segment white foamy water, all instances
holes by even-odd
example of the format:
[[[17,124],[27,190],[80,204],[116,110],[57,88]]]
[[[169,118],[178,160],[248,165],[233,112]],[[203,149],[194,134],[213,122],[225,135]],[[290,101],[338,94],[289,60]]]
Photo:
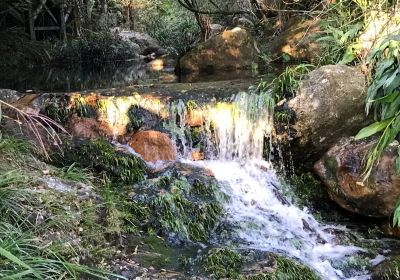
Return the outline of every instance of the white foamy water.
[[[331,265],[335,261],[363,250],[353,246],[343,246],[335,244],[335,236],[328,233],[329,227],[319,223],[315,219],[306,209],[301,209],[293,205],[280,193],[279,186],[280,182],[270,163],[263,161],[264,140],[272,135],[273,123],[273,111],[268,94],[262,95],[239,93],[232,104],[220,104],[208,110],[209,119],[214,128],[213,135],[209,137],[214,139],[217,152],[213,159],[194,163],[212,170],[217,180],[221,182],[222,189],[231,199],[224,205],[227,215],[226,222],[231,230],[230,237],[240,247],[282,253],[297,259],[316,270],[323,277],[330,280],[339,279],[346,279],[342,271],[336,269]]]
[[[227,214],[227,222],[232,231],[232,238],[238,242],[238,247],[283,253],[297,259],[311,267],[327,279],[344,279],[343,272],[332,267],[331,262],[358,252],[362,249],[356,247],[336,245],[334,241],[335,237],[325,231],[329,228],[318,223],[311,214],[289,203],[279,192],[277,188],[279,182],[273,170],[265,170],[266,162],[260,169],[260,162],[247,162],[213,160],[195,163],[212,170],[217,180],[222,182],[221,186],[230,199],[225,205],[225,210]]]

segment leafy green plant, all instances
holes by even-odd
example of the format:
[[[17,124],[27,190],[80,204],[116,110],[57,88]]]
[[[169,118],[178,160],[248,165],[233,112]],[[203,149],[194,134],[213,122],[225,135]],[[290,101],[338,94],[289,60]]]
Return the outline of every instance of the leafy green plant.
[[[218,201],[214,201],[219,195],[219,191],[216,186],[212,184],[199,186],[198,183],[191,184],[184,178],[172,182],[168,192],[162,192],[155,197],[151,202],[149,207],[154,219],[152,219],[154,226],[161,229],[165,232],[173,232],[179,236],[183,240],[188,239],[195,241],[207,241],[218,222],[218,218],[222,213],[222,209]],[[202,196],[205,201],[195,199],[196,196]]]
[[[374,165],[385,149],[396,137],[400,131],[400,56],[400,41],[387,38],[370,54],[370,59],[373,69],[373,78],[367,93],[367,103],[366,108],[367,114],[373,109],[376,122],[360,130],[355,139],[361,139],[366,138],[377,133],[382,132],[377,142],[368,155],[366,163],[365,174],[365,178],[368,178]],[[400,166],[396,164],[397,173],[400,171]]]
[[[338,1],[335,3],[330,5],[327,17],[321,21],[320,26],[322,32],[318,36],[317,41],[320,45],[322,49],[322,53],[319,59],[319,64],[325,65],[326,64],[338,64],[336,63],[347,64],[354,60],[356,57],[354,50],[355,45],[352,45],[355,41],[359,32],[364,26],[362,14],[362,11],[357,8],[352,1],[348,1]]]
[[[53,62],[75,62],[73,63],[79,62],[87,65],[100,64],[107,61],[112,62],[122,61],[133,58],[137,55],[137,50],[130,44],[117,35],[107,32],[93,32],[88,30],[79,38],[75,38],[68,41],[67,43],[59,42],[53,45],[50,51]]]
[[[367,115],[372,109],[374,113],[375,122],[359,131],[355,138],[360,139],[366,138],[380,132],[380,136],[369,152],[366,158],[364,176],[365,181],[369,177],[375,164],[389,144],[392,143],[400,132],[400,40],[393,39],[389,37],[383,40],[370,54],[368,58],[371,62],[372,74],[372,80],[369,86],[367,94],[367,103],[366,107]],[[399,220],[400,204],[398,203],[395,209],[393,219],[393,226],[400,226]],[[400,158],[398,155],[395,166],[397,173],[400,173]]]
[[[168,0],[164,1],[158,1],[153,1],[147,8],[143,10],[139,21],[150,35],[159,41],[161,45],[177,55],[183,55],[189,50],[198,37],[200,30],[192,13],[182,7],[175,1]]]
[[[286,98],[290,98],[294,97],[299,86],[300,81],[304,79],[304,78],[311,70],[315,68],[315,66],[311,64],[298,64],[300,65],[286,67],[283,72],[272,81],[272,83],[274,90],[279,97],[279,99]]]
[[[28,141],[20,139],[14,137],[2,136],[0,133],[0,150],[3,155],[6,155],[11,159],[16,161],[21,158],[21,155],[28,153],[32,148]]]

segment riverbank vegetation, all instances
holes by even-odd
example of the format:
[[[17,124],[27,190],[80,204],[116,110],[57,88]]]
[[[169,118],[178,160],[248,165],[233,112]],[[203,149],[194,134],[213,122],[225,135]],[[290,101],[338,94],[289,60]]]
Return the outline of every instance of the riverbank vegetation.
[[[149,164],[131,151],[125,138],[152,125],[167,135],[166,119],[157,115],[163,105],[158,99],[144,109],[139,101],[127,109],[123,101],[117,104],[128,112],[129,123],[125,134],[104,138],[97,134],[86,139],[71,136],[64,127],[71,125],[71,118],[85,121],[100,131],[98,110],[104,109],[104,116],[118,115],[120,107],[102,108],[102,99],[98,98],[89,106],[84,98],[76,100],[73,106],[55,94],[54,100],[49,100],[39,109],[0,100],[0,279],[132,279],[137,276],[157,277],[173,271],[169,276],[184,279],[193,275],[203,275],[212,279],[320,279],[320,275],[299,261],[282,255],[235,248],[237,240],[224,247],[216,242],[216,235],[230,236],[230,229],[222,222],[226,214],[223,205],[231,199],[221,191],[221,186],[211,171],[175,162],[167,165]],[[355,139],[378,137],[362,164],[364,181],[356,182],[355,186],[364,185],[386,148],[399,137],[400,127],[400,3],[396,1],[372,0],[304,1],[232,0],[226,1],[166,0],[72,0],[68,1],[40,0],[5,0],[0,5],[0,70],[53,64],[95,66],[134,59],[152,60],[154,56],[173,57],[176,62],[200,43],[209,41],[219,33],[239,26],[251,35],[257,55],[251,65],[254,79],[259,82],[249,90],[267,97],[256,104],[272,109],[276,132],[287,132],[289,141],[294,139],[290,126],[297,120],[287,103],[297,95],[302,81],[314,70],[325,65],[336,64],[353,66],[365,74],[367,84],[366,111],[371,124],[360,130]],[[310,173],[298,173],[290,159],[278,168],[290,177],[283,188],[275,190],[291,197],[290,201],[281,196],[282,204],[292,203],[300,208],[321,208],[318,202],[330,200],[320,182]],[[175,129],[186,128],[178,132],[199,144],[197,156],[201,159],[207,158],[203,127],[211,134],[217,127],[202,116],[195,118],[202,107],[193,100],[175,110],[174,120],[169,123]],[[351,269],[358,267],[358,272],[372,269],[369,254],[346,264]],[[310,22],[303,33],[291,37],[286,32],[299,23]],[[282,150],[271,145],[265,148],[264,155],[282,159]],[[390,218],[393,226],[400,226],[400,203]],[[296,53],[305,37],[309,41],[305,48],[313,49],[311,55],[303,50]],[[273,52],[273,40],[285,37],[283,46]],[[247,268],[261,262],[263,271],[254,272]],[[324,209],[321,220],[326,215],[340,215]],[[272,70],[278,73],[273,78],[263,73]],[[391,265],[397,269],[399,261],[394,257]],[[398,156],[394,166],[400,172],[400,161]],[[311,227],[303,220],[303,226],[311,234]],[[151,275],[150,266],[160,270]],[[378,275],[391,277],[386,270]],[[195,125],[189,125],[188,116]],[[185,150],[184,143],[177,143]]]

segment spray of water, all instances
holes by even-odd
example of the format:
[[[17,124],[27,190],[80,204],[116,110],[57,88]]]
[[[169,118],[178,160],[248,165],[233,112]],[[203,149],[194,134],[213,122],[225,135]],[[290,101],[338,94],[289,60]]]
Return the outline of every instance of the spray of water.
[[[220,185],[231,200],[224,205],[227,215],[226,222],[231,230],[230,237],[238,247],[283,253],[299,260],[318,271],[323,278],[330,279],[346,279],[342,272],[332,266],[332,262],[362,250],[351,246],[341,246],[335,244],[335,237],[327,232],[328,227],[320,224],[314,218],[306,209],[300,209],[289,202],[280,192],[278,187],[280,183],[270,163],[263,160],[264,139],[271,138],[273,126],[273,108],[268,94],[252,94],[240,93],[235,98],[231,104],[220,104],[208,109],[209,124],[213,125],[213,133],[209,137],[216,143],[217,152],[213,159],[194,163],[212,170],[217,180],[224,183]],[[218,240],[222,244],[226,244],[226,240]]]

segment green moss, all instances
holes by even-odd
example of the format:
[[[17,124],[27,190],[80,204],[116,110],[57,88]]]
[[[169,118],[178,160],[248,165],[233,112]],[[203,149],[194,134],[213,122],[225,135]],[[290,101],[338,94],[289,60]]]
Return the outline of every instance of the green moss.
[[[202,148],[203,141],[202,141],[204,137],[203,136],[203,128],[201,127],[192,127],[188,128],[189,132],[188,133],[190,136],[191,141],[194,148],[198,148],[202,149],[203,147]]]
[[[189,239],[193,241],[207,241],[212,231],[217,223],[218,218],[222,211],[221,206],[216,202],[197,199],[191,199],[190,194],[197,195],[198,187],[195,183],[195,190],[184,178],[173,182],[170,189],[170,192],[161,192],[152,202],[150,207],[155,217],[154,221],[157,227],[169,232],[174,232],[184,239]]]
[[[137,194],[134,200],[144,206],[147,206],[149,211],[149,220],[147,226],[155,229],[157,233],[167,235],[171,234],[180,240],[185,241],[189,240],[197,242],[205,242],[209,240],[217,224],[222,213],[222,207],[220,203],[223,196],[215,182],[200,183],[197,179],[190,183],[185,177],[180,177],[172,179],[165,176],[158,180],[149,180],[142,183],[142,189],[138,187],[137,191],[143,194]]]
[[[58,123],[63,125],[67,123],[68,119],[70,118],[73,113],[73,111],[69,106],[67,99],[58,97],[56,95],[52,95],[47,99],[46,100],[44,104],[44,114],[52,119]]]
[[[303,173],[299,175],[293,175],[289,178],[287,187],[285,191],[294,198],[296,204],[300,206],[309,206],[310,203],[323,199],[325,199],[325,193],[321,182],[316,179],[311,173]]]
[[[143,125],[143,121],[140,117],[138,112],[138,108],[137,106],[133,106],[129,109],[128,113],[129,123],[128,121],[127,127],[127,131],[129,132],[133,132],[139,130]]]
[[[295,261],[285,257],[276,255],[274,256],[276,264],[275,267],[275,271],[270,273],[262,274],[257,275],[248,277],[249,280],[320,280],[321,278],[313,271],[309,268]]]
[[[333,157],[327,157],[325,160],[325,165],[328,169],[329,173],[334,174],[335,174],[335,170],[337,169],[337,162],[335,158]]]
[[[192,112],[195,109],[199,107],[196,102],[197,101],[192,100],[188,100],[186,104],[186,106],[188,113]]]
[[[243,257],[238,253],[230,249],[226,248],[214,248],[209,250],[206,256],[203,258],[202,263],[205,271],[213,277],[217,279],[223,278],[236,279],[240,278],[240,271],[243,265]]]
[[[146,171],[146,164],[140,159],[133,155],[124,153],[116,150],[110,143],[103,139],[100,139],[92,141],[77,141],[73,143],[66,143],[63,149],[63,153],[57,153],[53,155],[53,162],[59,165],[70,165],[74,163],[78,166],[84,168],[88,168],[97,173],[104,173],[114,184],[129,184],[142,180]]]
[[[393,257],[389,260],[385,261],[376,267],[372,275],[372,279],[377,280],[385,280],[400,279],[400,256],[396,256],[394,257]]]

